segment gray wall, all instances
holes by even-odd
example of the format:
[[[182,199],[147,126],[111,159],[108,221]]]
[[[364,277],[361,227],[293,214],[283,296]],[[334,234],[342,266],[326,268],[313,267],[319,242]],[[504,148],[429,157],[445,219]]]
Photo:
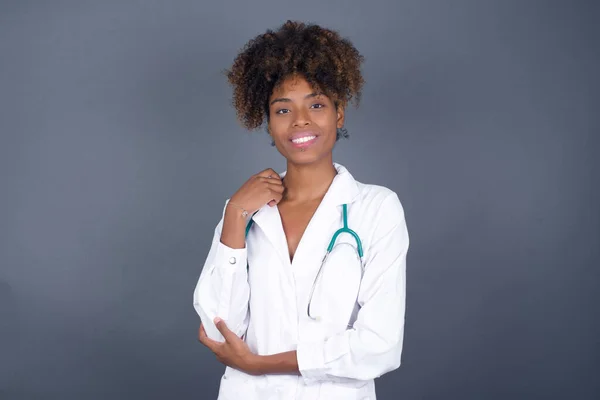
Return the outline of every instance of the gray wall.
[[[251,174],[269,166],[281,170],[286,166],[263,131],[248,134],[236,123],[229,88],[221,74],[247,39],[290,18],[312,21],[340,30],[365,54],[366,85],[362,105],[348,112],[349,141],[339,143],[334,156],[361,181],[385,185],[397,191],[405,207],[412,241],[408,259],[408,300],[405,347],[401,369],[378,380],[380,399],[600,399],[600,334],[598,277],[600,232],[598,175],[599,89],[598,5],[592,1],[303,1],[147,1],[0,1],[0,399],[214,399],[222,367],[196,339],[199,320],[192,306],[192,293],[224,200]]]

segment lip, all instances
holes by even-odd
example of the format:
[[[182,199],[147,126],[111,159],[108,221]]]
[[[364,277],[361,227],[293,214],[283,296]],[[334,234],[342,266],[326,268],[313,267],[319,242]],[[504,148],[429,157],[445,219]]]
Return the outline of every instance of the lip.
[[[319,136],[316,132],[312,131],[304,131],[302,132],[298,132],[292,135],[289,139],[293,147],[300,148],[305,148],[312,145],[313,144],[318,140]],[[305,137],[309,137],[307,136],[315,136],[315,138],[309,141],[301,143],[294,143],[293,140]]]
[[[289,139],[290,141],[296,139],[305,137],[310,136],[319,136],[316,132],[312,131],[303,131],[301,132],[297,132],[290,136]]]

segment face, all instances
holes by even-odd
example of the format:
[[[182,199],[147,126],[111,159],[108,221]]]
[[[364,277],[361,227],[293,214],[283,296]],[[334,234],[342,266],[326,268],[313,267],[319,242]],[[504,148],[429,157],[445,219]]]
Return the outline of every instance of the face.
[[[302,77],[290,77],[282,82],[282,84],[275,88],[269,100],[269,132],[279,152],[291,163],[299,165],[314,163],[327,158],[332,159],[332,151],[336,141],[337,128],[343,127],[344,119],[344,111],[342,107],[336,107],[333,101],[325,95],[318,92]]]

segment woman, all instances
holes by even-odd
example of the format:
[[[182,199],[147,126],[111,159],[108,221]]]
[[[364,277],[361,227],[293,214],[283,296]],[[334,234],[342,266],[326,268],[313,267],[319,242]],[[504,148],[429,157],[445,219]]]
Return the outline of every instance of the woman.
[[[199,338],[227,367],[220,383],[219,399],[375,399],[374,379],[399,367],[403,340],[405,305],[405,267],[409,241],[402,207],[396,193],[384,187],[357,182],[344,166],[333,162],[332,151],[337,140],[346,136],[343,128],[345,107],[352,100],[358,100],[363,81],[360,71],[362,57],[349,41],[322,27],[288,21],[276,31],[269,31],[251,40],[236,58],[227,76],[234,89],[234,103],[239,118],[248,129],[259,128],[265,121],[274,146],[287,159],[287,171],[281,174],[269,168],[252,176],[226,202],[222,218],[216,228],[211,248],[194,293],[194,306],[201,319]],[[354,232],[339,234],[326,261],[322,263],[333,236],[343,225]]]

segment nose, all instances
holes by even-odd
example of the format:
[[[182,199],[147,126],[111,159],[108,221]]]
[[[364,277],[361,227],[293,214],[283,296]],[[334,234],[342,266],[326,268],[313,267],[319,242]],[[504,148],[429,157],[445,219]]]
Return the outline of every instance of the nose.
[[[308,110],[300,109],[294,113],[295,117],[294,121],[293,122],[294,127],[303,127],[307,126],[311,124],[309,113],[306,111]]]

